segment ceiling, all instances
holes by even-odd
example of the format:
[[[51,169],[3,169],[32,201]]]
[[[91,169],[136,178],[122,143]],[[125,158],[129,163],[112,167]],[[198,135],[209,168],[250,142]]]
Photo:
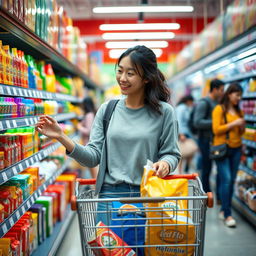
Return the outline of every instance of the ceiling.
[[[96,14],[92,12],[92,8],[99,6],[133,6],[140,5],[143,0],[57,0],[58,4],[62,5],[72,19],[86,19],[119,18],[135,18],[139,15],[137,13],[123,14]],[[146,18],[169,17],[190,17],[194,16],[199,17],[215,17],[219,15],[221,9],[220,7],[223,2],[223,9],[233,0],[148,0],[148,5],[190,5],[194,6],[194,13],[145,13],[144,16]]]

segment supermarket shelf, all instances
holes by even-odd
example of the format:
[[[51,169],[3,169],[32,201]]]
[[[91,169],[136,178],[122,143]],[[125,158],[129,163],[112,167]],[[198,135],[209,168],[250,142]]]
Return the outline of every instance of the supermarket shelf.
[[[47,92],[46,91],[42,91],[31,89],[17,87],[8,85],[0,84],[0,95],[12,96],[26,97],[35,98],[52,100],[63,101],[69,101],[75,103],[81,103],[83,99],[79,99],[73,96],[64,94]]]
[[[241,170],[252,176],[256,178],[256,171],[253,170],[242,164],[239,165],[239,170]]]
[[[53,229],[53,232],[50,237],[46,238],[46,239],[32,254],[32,256],[51,255],[55,255],[59,246],[60,245],[67,230],[72,220],[75,215],[75,212],[71,210],[71,208],[69,204],[66,210],[65,216],[63,221],[61,222],[56,223],[56,224]]]
[[[199,60],[191,64],[183,70],[178,73],[172,77],[168,80],[168,84],[174,83],[176,81],[180,79],[182,79],[190,74],[197,72],[197,71],[205,68],[206,66],[231,53],[238,50],[238,49],[250,44],[256,40],[256,31],[254,30],[247,33],[246,33],[237,39],[231,40],[229,42],[219,49],[208,55],[203,57]]]
[[[248,93],[247,92],[244,96],[243,94],[243,99],[252,98],[256,98],[256,92],[252,92]]]
[[[35,125],[37,122],[39,118],[39,116],[33,116],[31,117],[27,116],[25,117],[17,118],[7,119],[0,121],[0,131],[4,130],[9,129],[20,127]],[[76,114],[72,112],[70,113],[63,113],[55,115],[51,115],[58,121],[63,121],[68,120],[74,118],[76,118]]]
[[[249,72],[249,73],[237,75],[238,76],[234,76],[231,78],[227,79],[223,79],[223,80],[225,83],[229,83],[242,80],[250,78],[256,76],[256,72]]]
[[[249,121],[256,122],[256,115],[250,115],[246,114],[244,117],[246,121]]]
[[[249,208],[245,203],[241,201],[238,197],[234,196],[232,202],[232,204],[234,207],[236,209],[241,213],[256,227],[256,213]]]
[[[60,147],[61,143],[57,142],[38,152],[29,157],[18,162],[11,166],[4,169],[0,171],[0,185],[4,183],[10,179],[12,177],[16,175],[35,163],[45,158],[53,152]],[[76,136],[74,135],[70,137],[76,140]]]
[[[82,78],[85,82],[85,84],[88,88],[95,89],[97,88],[96,84],[88,78],[86,74],[81,71],[77,66],[72,63],[67,59],[59,52],[52,47],[45,41],[40,38],[33,32],[29,29],[24,26],[14,18],[2,9],[0,7],[0,26],[8,32],[1,33],[1,39],[12,47],[19,45],[19,49],[20,49],[33,56],[38,59],[47,59],[47,62],[52,64],[53,68],[63,73],[67,73],[74,76],[78,76]]]
[[[65,161],[67,162],[56,172],[42,185],[28,198],[6,219],[1,223],[0,224],[0,237],[1,237],[8,232],[11,228],[20,218],[25,212],[29,210],[29,209],[35,202],[38,197],[46,190],[47,186],[53,183],[57,177],[58,176],[66,169],[69,163],[69,161]]]
[[[242,140],[243,144],[244,144],[248,146],[256,149],[256,142],[249,140],[244,139]]]

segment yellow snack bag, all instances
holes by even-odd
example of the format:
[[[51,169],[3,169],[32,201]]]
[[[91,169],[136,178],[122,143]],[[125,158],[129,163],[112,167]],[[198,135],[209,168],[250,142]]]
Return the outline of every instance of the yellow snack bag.
[[[162,201],[156,200],[145,204],[147,220],[146,226],[145,245],[154,245],[154,247],[149,247],[145,248],[145,256],[151,255],[158,256],[182,256],[193,255],[194,251],[194,246],[184,246],[187,244],[195,244],[195,227],[193,224],[188,208],[188,200],[180,200],[168,200]],[[152,162],[148,161],[146,167],[145,165],[141,185],[141,197],[184,197],[188,196],[188,179],[162,179],[157,177],[152,167]]]

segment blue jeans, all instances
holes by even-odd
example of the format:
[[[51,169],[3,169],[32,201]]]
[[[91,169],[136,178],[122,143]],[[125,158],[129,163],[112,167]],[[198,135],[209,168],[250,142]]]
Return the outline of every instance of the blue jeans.
[[[217,167],[220,179],[220,192],[221,202],[222,204],[221,211],[224,211],[224,217],[226,218],[231,215],[231,204],[233,193],[234,188],[234,184],[240,161],[241,155],[241,147],[237,147],[239,148],[229,148],[228,151],[227,157],[224,157],[226,158],[220,160],[216,160]]]
[[[212,161],[209,156],[210,156],[210,144],[211,140],[208,138],[203,137],[199,137],[198,142],[199,147],[201,154],[201,160],[200,158],[201,164],[201,170],[202,168],[201,176],[203,188],[205,192],[210,192],[212,191],[210,185],[210,178],[212,167]],[[216,181],[216,192],[217,200],[219,200],[220,196],[219,188],[220,180],[219,174],[217,174]]]
[[[133,197],[140,197],[140,186],[132,185],[125,183],[121,183],[119,184],[103,184],[99,196],[100,199],[109,198],[114,198]],[[99,202],[97,208],[96,224],[100,221],[102,221],[105,225],[109,226],[111,222],[111,211],[112,203],[111,201],[109,202]]]

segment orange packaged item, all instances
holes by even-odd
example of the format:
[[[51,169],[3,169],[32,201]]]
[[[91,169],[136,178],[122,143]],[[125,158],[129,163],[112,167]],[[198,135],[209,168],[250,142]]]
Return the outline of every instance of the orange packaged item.
[[[134,251],[130,248],[115,248],[117,247],[124,246],[128,246],[125,242],[110,229],[105,226],[103,222],[100,221],[97,225],[97,227],[103,227],[101,228],[97,228],[96,232],[97,236],[98,237],[92,237],[88,242],[91,248],[95,255],[96,256],[110,256],[108,255],[115,256],[134,256],[136,255]],[[96,247],[112,247],[110,248],[94,248]]]
[[[63,181],[68,182],[69,188],[69,196],[68,200],[70,203],[71,197],[74,193],[75,189],[75,185],[76,177],[75,175],[67,174],[63,174],[57,177],[56,181],[61,181],[59,182]]]
[[[3,222],[4,218],[4,207],[0,202],[0,223]]]

